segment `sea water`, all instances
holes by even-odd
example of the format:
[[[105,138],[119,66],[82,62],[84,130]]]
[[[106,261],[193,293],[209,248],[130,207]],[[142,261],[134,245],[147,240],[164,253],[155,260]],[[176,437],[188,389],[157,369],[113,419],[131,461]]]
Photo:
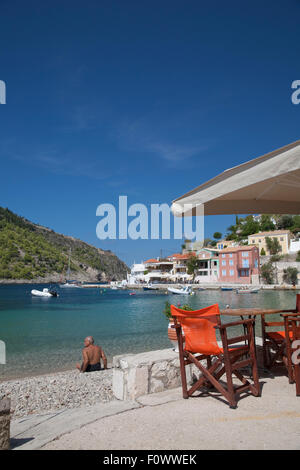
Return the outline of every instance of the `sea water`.
[[[228,305],[232,308],[254,307],[269,308],[295,308],[295,292],[270,290],[252,294],[238,294],[234,291],[206,290],[197,292],[194,296],[186,296],[167,294],[165,290],[159,291],[150,291],[136,290],[134,295],[130,295],[130,290],[116,290],[93,288],[74,288],[64,289],[56,288],[59,297],[44,298],[31,296],[31,289],[42,290],[46,285],[0,285],[0,340],[4,341],[6,346],[6,365],[0,364],[0,380],[18,377],[41,374],[74,368],[76,362],[80,362],[84,337],[91,335],[95,338],[95,343],[101,345],[110,361],[114,355],[140,352],[171,347],[167,334],[168,321],[163,314],[166,300],[176,305],[188,303],[195,310],[216,303],[223,309]],[[256,322],[256,334],[260,336],[260,323],[259,318]],[[226,322],[238,319],[230,317],[222,317]]]

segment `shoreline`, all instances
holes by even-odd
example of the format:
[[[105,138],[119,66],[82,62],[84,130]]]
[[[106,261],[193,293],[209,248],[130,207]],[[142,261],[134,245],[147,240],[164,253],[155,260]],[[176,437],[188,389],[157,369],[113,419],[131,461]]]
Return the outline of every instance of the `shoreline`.
[[[177,287],[189,285],[195,290],[221,290],[222,287],[226,287],[236,289],[243,287],[250,288],[258,288],[261,290],[277,290],[296,291],[300,291],[300,285],[293,287],[292,285],[282,284],[243,284],[221,283],[181,283],[158,283],[154,285],[160,290],[165,290],[169,287]],[[0,286],[17,285],[45,285],[50,284],[59,285],[61,281],[45,280],[6,280],[0,279]],[[95,281],[87,281],[80,287],[85,288],[100,288],[111,289],[113,286]],[[143,288],[147,286],[146,284],[129,284],[117,290],[143,290]]]
[[[70,366],[66,366],[66,368],[57,369],[57,370],[49,372],[44,372],[38,373],[34,372],[30,372],[27,374],[25,372],[23,373],[27,375],[22,375],[17,374],[16,376],[2,378],[0,374],[0,388],[3,383],[15,381],[20,381],[28,379],[32,379],[36,378],[54,376],[61,373],[68,373],[77,372],[77,370],[74,363],[74,367],[72,369]],[[112,369],[112,361],[108,361],[107,367],[107,371],[108,370]]]

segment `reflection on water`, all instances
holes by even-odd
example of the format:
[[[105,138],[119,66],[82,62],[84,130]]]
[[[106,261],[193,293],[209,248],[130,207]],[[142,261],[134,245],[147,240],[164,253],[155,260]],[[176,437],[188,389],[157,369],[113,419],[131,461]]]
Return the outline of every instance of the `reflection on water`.
[[[103,347],[109,359],[117,354],[138,352],[171,347],[167,335],[167,321],[162,313],[166,301],[183,304],[188,303],[192,308],[197,309],[216,303],[223,309],[228,305],[232,308],[252,307],[279,308],[295,308],[295,292],[287,291],[262,291],[257,294],[237,294],[233,291],[201,291],[193,296],[167,296],[165,292],[137,291],[135,296],[130,296],[127,290],[116,291],[93,289],[59,289],[59,298],[44,298],[32,297],[30,293],[32,288],[42,288],[38,285],[1,285],[0,290],[0,339],[5,341],[7,350],[7,365],[0,365],[0,379],[17,376],[50,372],[71,368],[81,357],[82,342],[85,336],[93,335],[97,343]],[[259,319],[256,326],[256,334],[260,334]],[[232,317],[225,317],[224,321],[232,321]]]

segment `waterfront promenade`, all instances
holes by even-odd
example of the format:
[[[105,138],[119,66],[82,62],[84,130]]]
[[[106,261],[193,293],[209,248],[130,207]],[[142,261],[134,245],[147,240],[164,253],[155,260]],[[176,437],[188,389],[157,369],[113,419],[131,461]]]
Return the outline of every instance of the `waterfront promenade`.
[[[135,449],[164,450],[181,449],[231,449],[235,450],[248,449],[300,449],[300,401],[295,394],[295,386],[289,385],[286,376],[268,374],[261,376],[262,396],[257,398],[250,395],[239,401],[238,408],[233,410],[216,398],[200,396],[183,401],[180,388],[140,397],[136,401],[128,402],[114,400],[108,403],[57,412],[30,416],[12,422],[11,428],[12,446],[16,449],[83,449],[130,450]]]

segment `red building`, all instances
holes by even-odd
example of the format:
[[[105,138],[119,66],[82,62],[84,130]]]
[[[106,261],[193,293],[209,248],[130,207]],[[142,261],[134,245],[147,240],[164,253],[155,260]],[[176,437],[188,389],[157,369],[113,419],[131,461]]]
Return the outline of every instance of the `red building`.
[[[258,284],[259,282],[259,249],[255,246],[236,246],[234,247],[229,247],[219,251],[219,281],[223,283]]]

